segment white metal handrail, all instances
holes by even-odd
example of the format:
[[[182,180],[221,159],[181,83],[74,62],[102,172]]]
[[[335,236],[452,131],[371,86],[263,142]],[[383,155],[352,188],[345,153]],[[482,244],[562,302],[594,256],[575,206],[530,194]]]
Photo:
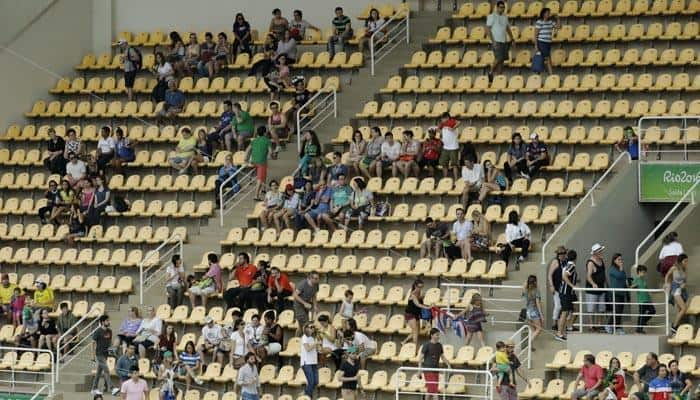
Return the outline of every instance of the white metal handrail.
[[[29,400],[36,400],[45,390],[49,389],[49,396],[51,396],[53,395],[52,390],[53,382],[50,384],[46,384],[39,389]]]
[[[177,250],[179,255],[183,258],[183,238],[179,233],[175,233],[165,240],[155,249],[146,254],[139,264],[139,294],[140,304],[144,305],[144,290],[148,289],[161,280],[165,278],[165,274],[158,274],[164,267],[162,260]],[[155,257],[156,255],[158,261],[145,267],[149,260]],[[162,254],[161,250],[167,247],[168,245],[172,246]],[[156,270],[148,274],[153,266],[157,266]]]
[[[638,245],[635,250],[635,265],[639,265],[639,259],[641,250],[644,245],[655,236],[658,231],[663,227],[664,227],[669,218],[674,214],[681,204],[685,203],[686,198],[690,195],[690,203],[694,205],[695,203],[695,193],[697,189],[700,182],[699,178],[690,188],[676,203],[666,214],[664,217],[652,230]]]
[[[440,285],[447,288],[447,311],[449,312],[452,305],[452,292],[449,288],[459,288],[467,290],[477,290],[482,296],[482,303],[492,303],[495,307],[488,307],[488,313],[493,315],[489,322],[493,325],[497,324],[518,325],[524,323],[518,320],[518,316],[523,303],[522,296],[523,286],[513,285],[474,284],[445,283],[441,283]],[[493,297],[494,290],[517,290],[517,294],[511,297]],[[483,294],[482,290],[488,290],[489,294]],[[494,315],[500,315],[499,319]],[[459,301],[459,298],[455,300]]]
[[[547,249],[552,241],[566,224],[568,221],[586,201],[590,196],[591,202],[591,207],[595,207],[594,191],[611,172],[623,157],[627,155],[628,161],[631,165],[632,160],[631,155],[627,151],[621,153],[604,173],[593,185],[581,199],[574,208],[555,229],[542,246],[542,254],[541,263],[542,265],[546,264],[547,253]]]
[[[618,328],[633,328],[637,329],[650,328],[663,328],[666,335],[668,335],[670,326],[669,297],[669,293],[663,289],[616,288],[593,288],[577,287],[573,290],[577,293],[578,300],[573,303],[578,306],[577,311],[573,313],[577,316],[579,332],[583,332],[583,327],[596,327],[601,328],[608,327],[612,329],[612,332],[616,332]],[[663,294],[663,302],[642,303],[629,301],[618,302],[615,298],[616,293],[638,294],[646,292],[650,295],[659,294]],[[658,312],[652,315],[632,312],[634,311],[618,313],[614,308],[621,303],[624,306],[636,306],[643,304],[654,306],[663,306],[663,315]],[[631,324],[623,324],[617,325],[616,321],[616,317],[628,317],[637,318],[641,316],[647,316],[651,318],[663,318],[665,323],[655,325],[649,324],[641,325],[635,321]],[[588,301],[585,297],[586,291],[593,291],[610,294],[610,300],[598,301]],[[588,323],[584,322],[584,317],[603,317],[605,321],[597,324],[592,322]],[[599,305],[606,305],[606,311],[602,312],[596,311]],[[591,305],[595,311],[589,312],[584,309],[584,305]],[[607,312],[607,306],[611,306],[612,310]],[[608,323],[609,318],[613,323]]]
[[[667,121],[682,120],[682,126],[680,130],[685,137],[681,138],[683,145],[683,150],[665,150],[657,149],[653,151],[659,154],[659,158],[661,153],[671,153],[684,152],[684,160],[688,160],[688,152],[698,152],[698,150],[689,150],[688,145],[689,141],[687,137],[688,127],[688,120],[696,120],[696,122],[700,123],[700,115],[682,115],[680,116],[644,116],[639,119],[637,125],[637,132],[639,139],[637,144],[638,148],[638,154],[641,156],[644,150],[644,142],[643,144],[644,137],[643,132],[645,131],[642,126],[645,121]],[[641,170],[641,166],[637,167]]]
[[[251,168],[247,165],[241,165],[235,173],[223,181],[220,186],[218,195],[219,201],[219,206],[220,226],[224,227],[224,216],[232,210],[245,199],[247,198],[254,189],[255,175],[255,168]],[[239,191],[230,196],[229,193],[232,189],[226,190],[234,179],[239,183]]]
[[[463,393],[455,393],[447,394],[443,391],[440,395],[444,398],[467,398],[487,400],[493,400],[493,374],[488,370],[453,369],[451,368],[423,368],[402,366],[397,369],[397,374],[404,372],[414,372],[418,374],[425,372],[436,372],[445,377],[441,380],[446,388],[449,384],[449,375],[470,375],[476,377],[475,383],[470,383],[467,378],[467,382],[457,384],[465,387]],[[412,383],[412,378],[407,375],[405,380],[400,378],[396,379],[395,395],[395,399],[399,400],[402,395],[416,395],[425,396],[425,391],[410,391],[406,385]],[[476,388],[476,390],[467,390],[470,388]]]
[[[309,100],[298,109],[295,116],[296,120],[296,127],[298,152],[301,152],[301,142],[302,132],[309,129],[314,129],[329,117],[330,113],[325,112],[332,107],[333,118],[337,118],[337,88],[332,87],[325,87],[316,92]],[[310,118],[306,117],[302,117],[302,111],[307,110],[314,115]],[[302,120],[305,120],[304,124],[302,126]],[[320,104],[318,107],[316,103]]]
[[[526,323],[510,336],[506,339],[513,341],[514,347],[517,349],[521,349],[515,355],[520,359],[525,354],[524,358],[526,358],[527,368],[531,370],[532,358],[532,328]],[[486,366],[486,370],[490,370],[492,360],[495,359],[495,352],[487,361]],[[523,339],[522,337],[523,333],[527,333]]]
[[[99,311],[94,307],[79,320],[62,335],[58,339],[56,345],[55,363],[56,367],[55,381],[58,382],[62,363],[64,367],[74,360],[83,352],[90,347],[89,344],[92,340],[92,336],[99,326],[99,319],[102,314],[95,311]],[[71,340],[66,342],[68,336],[71,336]]]
[[[370,63],[371,75],[375,76],[375,65],[380,61],[402,42],[405,34],[405,41],[408,45],[410,41],[410,9],[404,8],[383,23],[370,37]],[[375,49],[375,36],[381,32],[385,34],[381,40],[382,44],[381,48]],[[388,28],[392,22],[397,21],[403,18],[399,23],[390,28]]]
[[[38,354],[46,353],[50,355],[50,367],[48,372],[42,371],[30,371],[25,369],[19,370],[15,370],[15,363],[21,358],[17,357],[11,365],[0,369],[0,373],[8,371],[10,376],[7,380],[4,373],[0,379],[0,383],[7,383],[10,387],[14,388],[18,385],[42,385],[37,394],[45,390],[44,386],[49,386],[49,391],[50,395],[54,395],[57,372],[57,366],[55,362],[53,353],[49,350],[24,347],[0,346],[0,351],[3,355],[7,352],[24,353],[29,352],[37,354],[34,358],[36,362]],[[31,376],[33,378],[18,379],[16,372]],[[49,377],[49,383],[48,383],[41,377]]]

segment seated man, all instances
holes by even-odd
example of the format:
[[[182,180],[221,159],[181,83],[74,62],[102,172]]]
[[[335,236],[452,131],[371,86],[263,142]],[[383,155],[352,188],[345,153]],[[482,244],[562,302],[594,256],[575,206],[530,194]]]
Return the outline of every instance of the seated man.
[[[198,350],[203,361],[207,352],[212,354],[212,362],[217,362],[224,366],[225,356],[228,356],[228,350],[223,345],[224,333],[221,326],[215,323],[215,322],[211,316],[207,316],[204,321],[205,325],[202,327],[201,334],[203,340],[201,345]]]
[[[242,151],[245,147],[245,141],[252,137],[254,130],[254,123],[250,113],[242,109],[241,104],[237,102],[233,104],[233,110],[234,116],[232,122],[232,132],[229,134],[237,141],[237,150]],[[231,137],[229,136],[225,136],[226,147],[230,152],[232,148]]]
[[[267,301],[269,305],[273,305],[278,314],[283,311],[288,303],[287,298],[291,296],[293,292],[292,286],[286,273],[282,273],[278,267],[272,267],[270,270],[270,274],[267,280]]]
[[[330,220],[329,214],[331,210],[331,197],[333,192],[331,187],[322,182],[321,182],[315,193],[315,197],[311,203],[311,208],[304,214],[304,218],[308,224],[315,232],[319,231],[321,222],[326,219]]]
[[[348,210],[350,206],[351,196],[353,192],[351,188],[346,184],[345,175],[341,174],[338,177],[337,184],[333,189],[331,197],[330,209],[330,213],[322,216],[322,219],[331,230],[331,231],[335,230],[335,225],[332,219],[338,219],[342,222],[346,211]]]
[[[462,193],[462,203],[466,209],[469,204],[470,194],[478,195],[484,180],[484,172],[481,164],[475,163],[470,159],[464,159],[461,173],[462,179],[465,183],[464,189]]]
[[[440,223],[434,220],[430,217],[425,219],[426,227],[426,239],[421,243],[420,256],[422,258],[431,257],[431,252],[434,258],[439,258],[442,253],[442,251],[445,241],[449,240],[450,236],[450,229],[446,223]]]
[[[342,7],[335,7],[335,14],[336,16],[332,19],[333,31],[328,41],[328,50],[330,53],[331,58],[336,54],[336,46],[339,46],[339,51],[344,51],[345,43],[352,38],[353,32],[351,25],[351,21],[350,17],[344,15]]]
[[[472,260],[471,251],[471,240],[472,222],[465,218],[465,210],[459,207],[456,211],[457,220],[453,223],[452,230],[456,240],[455,245],[460,249],[462,258],[466,259],[469,264]]]
[[[178,143],[174,155],[169,158],[170,165],[174,168],[177,169],[180,174],[184,174],[191,164],[197,144],[197,139],[192,134],[189,128],[186,127],[182,129],[182,137]]]
[[[246,309],[250,302],[248,295],[258,270],[256,266],[250,262],[250,256],[244,252],[239,252],[237,262],[233,267],[233,269],[229,275],[229,282],[238,281],[238,286],[227,289],[223,296],[228,308],[236,307],[240,309]]]
[[[77,157],[75,153],[70,152],[68,155],[69,162],[65,166],[66,172],[65,178],[69,183],[71,187],[75,187],[80,181],[87,177],[87,167],[85,163]]]
[[[225,146],[226,150],[231,151],[230,142],[230,137],[227,141],[225,137],[230,136],[232,129],[232,123],[234,115],[232,108],[232,102],[226,99],[223,103],[223,108],[224,110],[221,115],[219,125],[215,127],[207,136],[206,142],[211,148],[220,147],[221,141],[225,142]]]
[[[331,186],[335,186],[337,184],[338,178],[341,174],[347,176],[348,172],[347,166],[342,163],[342,153],[336,151],[333,154],[332,164],[322,171],[321,178],[322,181]]]
[[[530,135],[531,142],[526,146],[526,154],[528,173],[529,177],[531,178],[535,177],[541,168],[549,164],[549,156],[547,147],[543,142],[539,141],[538,135],[535,132]]]
[[[168,81],[168,89],[165,94],[164,103],[163,108],[158,112],[157,116],[158,124],[160,125],[164,123],[166,119],[171,119],[173,118],[183,111],[185,103],[185,97],[183,92],[178,89],[176,79],[172,79]]]
[[[231,154],[227,154],[225,157],[224,164],[218,171],[218,176],[215,182],[215,200],[217,208],[220,207],[220,199],[219,195],[221,187],[224,183],[238,172],[238,167],[233,164],[233,158]],[[225,201],[241,189],[236,177],[227,182],[223,192]],[[225,189],[232,189],[229,191]]]
[[[437,131],[435,127],[430,127],[428,130],[428,137],[422,143],[420,156],[418,162],[419,167],[427,170],[429,176],[434,177],[435,171],[439,164],[440,154],[443,145],[441,140],[436,137]]]
[[[392,176],[395,177],[398,175],[398,168],[397,164],[399,161],[399,157],[401,153],[401,143],[394,140],[392,132],[387,132],[384,137],[384,141],[381,145],[381,152],[379,158],[376,163],[376,176],[382,178],[382,170],[390,167],[392,172]]]

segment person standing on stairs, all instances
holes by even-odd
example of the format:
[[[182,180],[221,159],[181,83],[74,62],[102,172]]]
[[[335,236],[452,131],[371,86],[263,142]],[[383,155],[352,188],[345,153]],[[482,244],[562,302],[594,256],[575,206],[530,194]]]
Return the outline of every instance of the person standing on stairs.
[[[111,379],[109,367],[107,363],[107,358],[109,354],[109,349],[112,343],[112,331],[110,327],[109,315],[102,315],[98,320],[98,327],[92,335],[92,349],[97,368],[93,380],[91,393],[94,395],[102,393],[98,389],[100,378],[104,378],[106,391],[110,391],[114,397],[119,393],[120,389],[113,386]]]
[[[557,331],[557,323],[561,310],[561,303],[558,289],[561,285],[562,279],[562,271],[567,263],[566,254],[567,256],[567,249],[563,246],[558,246],[556,250],[556,257],[550,262],[548,270],[548,282],[549,290],[552,295],[553,300],[552,317],[552,321],[553,325],[552,330]]]
[[[504,1],[500,0],[496,4],[494,12],[487,17],[486,24],[486,31],[491,40],[492,48],[494,55],[494,62],[491,67],[488,74],[489,82],[493,81],[494,74],[500,74],[505,60],[508,58],[510,44],[507,40],[508,36],[513,46],[513,50],[515,50],[515,42],[508,18],[505,12],[506,6]]]
[[[605,247],[596,242],[591,248],[591,256],[586,263],[586,287],[585,300],[587,308],[587,313],[591,315],[590,327],[594,331],[599,331],[603,329],[604,320],[606,311],[606,296],[605,291],[591,289],[606,288],[607,280],[606,268],[603,256]]]
[[[562,268],[561,283],[558,289],[560,298],[561,310],[558,322],[558,332],[555,336],[555,340],[566,342],[567,338],[566,336],[568,315],[573,313],[574,302],[578,301],[574,290],[578,282],[578,277],[575,262],[577,258],[577,254],[575,250],[568,250],[566,257],[566,265]]]

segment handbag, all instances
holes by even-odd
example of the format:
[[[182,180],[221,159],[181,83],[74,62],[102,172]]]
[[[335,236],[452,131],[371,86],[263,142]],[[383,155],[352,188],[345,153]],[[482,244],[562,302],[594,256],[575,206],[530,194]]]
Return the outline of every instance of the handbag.
[[[532,71],[536,73],[542,73],[544,70],[544,58],[541,53],[542,52],[538,51],[533,55],[532,62]]]
[[[519,313],[518,320],[520,322],[525,322],[527,318],[527,312],[526,308],[522,308]]]

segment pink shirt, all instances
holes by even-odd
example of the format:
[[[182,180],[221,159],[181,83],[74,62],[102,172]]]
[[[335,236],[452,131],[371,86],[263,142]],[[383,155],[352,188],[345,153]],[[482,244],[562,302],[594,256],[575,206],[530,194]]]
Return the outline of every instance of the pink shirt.
[[[223,286],[222,277],[222,273],[220,265],[217,263],[210,265],[205,277],[210,277],[214,279],[217,292],[221,291]]]
[[[139,379],[138,382],[135,382],[130,378],[122,384],[120,391],[125,395],[125,400],[145,400],[148,390],[148,385],[144,379]]]
[[[588,389],[592,388],[598,381],[603,379],[603,369],[596,364],[594,364],[589,367],[584,365],[581,370],[581,373],[583,377],[585,388]]]

